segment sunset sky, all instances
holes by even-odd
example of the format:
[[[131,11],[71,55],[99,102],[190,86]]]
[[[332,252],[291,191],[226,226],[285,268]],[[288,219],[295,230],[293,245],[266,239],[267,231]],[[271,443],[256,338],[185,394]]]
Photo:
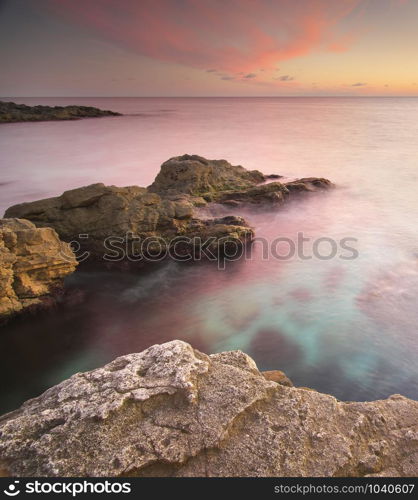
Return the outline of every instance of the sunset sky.
[[[0,96],[267,96],[332,95],[418,95],[418,0],[0,0]]]

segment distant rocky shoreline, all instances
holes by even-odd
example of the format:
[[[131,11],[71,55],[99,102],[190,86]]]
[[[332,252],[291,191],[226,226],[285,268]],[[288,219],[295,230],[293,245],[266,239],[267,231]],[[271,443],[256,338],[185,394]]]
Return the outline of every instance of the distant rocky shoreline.
[[[83,118],[93,118],[111,116],[119,116],[122,114],[108,110],[102,110],[94,107],[88,106],[71,105],[67,106],[45,106],[43,105],[29,106],[22,104],[17,104],[13,102],[0,101],[0,123],[24,122],[31,121],[44,121],[67,120],[75,120]]]
[[[0,222],[0,279],[3,284],[0,294],[0,320],[52,299],[56,290],[62,288],[64,278],[76,269],[77,260],[68,243],[76,243],[83,255],[104,265],[109,242],[116,242],[125,249],[124,260],[147,258],[152,253],[175,249],[183,254],[188,252],[200,257],[205,250],[218,259],[230,248],[236,249],[252,243],[254,231],[244,218],[233,214],[221,217],[203,217],[200,209],[216,204],[223,205],[231,211],[240,206],[277,209],[296,195],[330,189],[333,185],[329,180],[321,178],[305,178],[289,182],[265,182],[270,178],[257,170],[249,171],[241,166],[234,166],[224,160],[209,160],[196,155],[184,155],[169,159],[163,164],[154,182],[147,188],[135,186],[120,187],[95,184],[64,192],[61,196],[17,205],[9,208]]]

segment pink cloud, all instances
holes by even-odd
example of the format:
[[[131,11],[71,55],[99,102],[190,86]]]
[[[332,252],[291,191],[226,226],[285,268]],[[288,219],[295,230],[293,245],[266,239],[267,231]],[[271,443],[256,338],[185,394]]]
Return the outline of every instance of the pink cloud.
[[[126,0],[90,0],[86,2],[75,0],[50,0],[50,7],[53,11],[85,26],[100,36],[117,43],[128,49],[157,60],[181,64],[202,69],[215,68],[220,72],[252,74],[260,68],[274,69],[278,62],[305,55],[318,50],[342,51],[347,49],[353,40],[353,33],[346,33],[341,27],[341,21],[363,4],[364,0]]]

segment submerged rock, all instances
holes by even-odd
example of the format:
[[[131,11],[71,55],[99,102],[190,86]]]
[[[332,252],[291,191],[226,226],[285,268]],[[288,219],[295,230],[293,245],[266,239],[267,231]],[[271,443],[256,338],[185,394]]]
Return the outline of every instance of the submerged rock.
[[[331,396],[266,380],[258,370],[253,360],[240,351],[228,352],[208,356],[193,349],[189,344],[177,340],[161,345],[155,345],[141,353],[122,356],[102,368],[75,375],[36,398],[28,401],[19,409],[0,418],[0,468],[4,474],[15,476],[341,476],[416,476],[418,472],[418,402],[396,395],[386,400],[363,403],[343,403]]]
[[[61,241],[55,231],[51,228],[38,228],[30,221],[18,219],[0,219],[0,320],[26,309],[40,306],[53,296],[62,286],[64,277],[73,272],[77,265],[75,257],[69,245]]]
[[[89,106],[79,106],[75,105],[65,106],[42,106],[44,105],[29,106],[22,104],[18,104],[11,102],[0,101],[0,123],[31,121],[66,120],[74,120],[82,118],[90,118],[110,116],[120,116],[120,113],[107,110],[103,110]]]

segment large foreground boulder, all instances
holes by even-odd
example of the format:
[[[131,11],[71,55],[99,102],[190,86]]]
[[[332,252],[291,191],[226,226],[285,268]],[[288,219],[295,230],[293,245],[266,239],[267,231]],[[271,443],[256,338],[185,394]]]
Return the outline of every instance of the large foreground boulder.
[[[68,244],[61,241],[55,231],[51,228],[37,228],[31,221],[16,219],[0,219],[0,320],[23,310],[39,306],[50,299],[62,286],[64,277],[73,272],[77,264],[74,254]]]
[[[21,408],[0,418],[0,470],[12,476],[366,476],[416,476],[418,472],[418,403],[396,394],[386,400],[363,403],[346,403],[337,401],[334,397],[305,389],[285,386],[265,379],[251,358],[239,351],[206,356],[180,340],[160,345],[154,345],[142,353],[123,356],[101,368],[74,376],[24,404]]]

